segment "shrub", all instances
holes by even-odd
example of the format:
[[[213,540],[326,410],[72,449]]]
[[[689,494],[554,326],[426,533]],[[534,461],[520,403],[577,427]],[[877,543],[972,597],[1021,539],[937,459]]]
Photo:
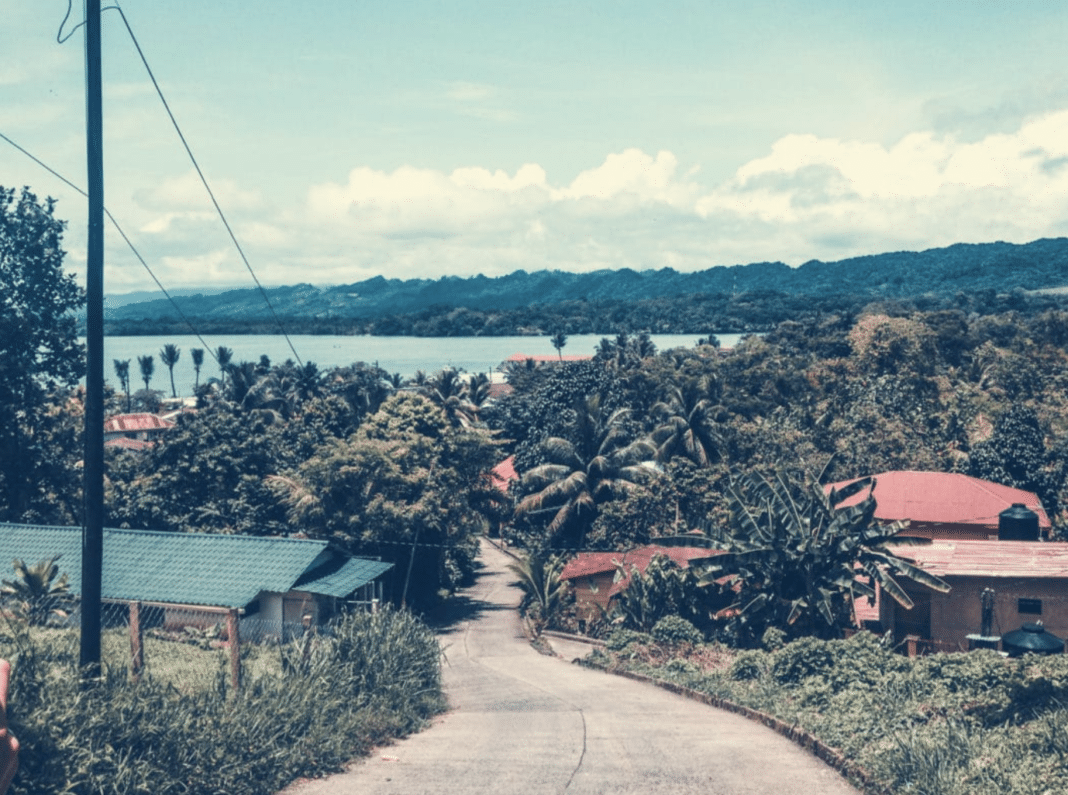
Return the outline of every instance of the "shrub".
[[[408,613],[384,610],[375,615],[358,613],[333,624],[331,634],[317,637],[308,659],[248,680],[237,694],[229,690],[225,654],[218,654],[219,666],[209,686],[185,694],[148,674],[139,684],[131,684],[123,667],[106,668],[101,681],[84,689],[78,680],[76,633],[65,633],[49,641],[35,641],[25,634],[16,639],[15,648],[2,650],[13,662],[10,721],[22,745],[21,769],[11,792],[44,795],[63,793],[226,793],[230,795],[270,795],[298,777],[334,772],[375,743],[410,732],[444,706],[440,678],[440,650],[434,634]]]
[[[729,678],[736,681],[745,681],[758,679],[766,672],[768,665],[767,655],[759,651],[742,651],[737,655],[728,672]]]
[[[690,622],[678,616],[665,616],[654,625],[651,633],[654,640],[661,645],[670,646],[677,646],[684,643],[696,645],[703,641],[702,633]]]
[[[649,634],[629,629],[620,628],[611,632],[607,637],[605,642],[607,650],[616,651],[622,651],[632,644],[648,644],[652,640]]]

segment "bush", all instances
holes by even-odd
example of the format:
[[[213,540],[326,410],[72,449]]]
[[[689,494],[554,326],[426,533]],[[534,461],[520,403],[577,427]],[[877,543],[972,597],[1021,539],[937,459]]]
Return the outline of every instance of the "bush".
[[[608,635],[605,641],[606,648],[611,651],[621,651],[632,644],[648,644],[652,641],[649,634],[628,629],[621,628],[613,631]]]
[[[208,687],[184,694],[148,674],[139,684],[130,684],[124,667],[107,668],[101,681],[85,689],[79,683],[75,632],[43,643],[23,634],[3,653],[13,660],[10,722],[22,745],[21,764],[12,792],[48,795],[55,793],[225,793],[229,795],[270,795],[298,777],[332,773],[376,743],[408,733],[444,707],[440,677],[440,650],[434,634],[408,613],[385,610],[375,614],[354,614],[333,625],[331,634],[318,637],[307,660],[296,659],[269,674],[249,678],[239,693],[230,692],[225,655],[219,653],[219,667]]]
[[[683,643],[694,645],[701,643],[704,639],[701,632],[691,623],[685,619],[678,616],[665,616],[654,625],[651,633],[654,640],[659,644],[666,646],[677,646]]]
[[[729,669],[728,676],[733,681],[746,681],[759,679],[767,671],[768,662],[766,653],[758,651],[742,651],[736,657]]]

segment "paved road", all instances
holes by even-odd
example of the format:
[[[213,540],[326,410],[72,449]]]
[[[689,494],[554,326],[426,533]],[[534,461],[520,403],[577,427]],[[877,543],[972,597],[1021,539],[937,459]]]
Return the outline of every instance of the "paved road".
[[[523,638],[514,608],[520,596],[506,570],[507,556],[484,542],[481,559],[485,567],[475,586],[464,593],[460,617],[443,636],[446,657],[445,680],[452,709],[425,731],[378,751],[340,775],[293,785],[282,795],[476,795],[639,793],[762,795],[859,795],[838,774],[807,753],[763,726],[641,683],[582,668],[535,652]]]

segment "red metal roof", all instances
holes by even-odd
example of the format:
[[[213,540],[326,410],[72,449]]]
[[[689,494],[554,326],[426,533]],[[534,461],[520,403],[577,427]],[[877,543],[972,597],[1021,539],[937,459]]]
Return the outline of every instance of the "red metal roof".
[[[168,429],[174,427],[175,423],[152,414],[146,413],[136,413],[134,414],[125,414],[113,415],[105,419],[104,429],[105,433],[112,432],[132,432]]]
[[[876,484],[874,493],[877,503],[876,518],[886,521],[907,519],[915,523],[966,524],[997,528],[999,514],[1016,503],[1022,503],[1038,515],[1040,528],[1049,529],[1051,523],[1038,498],[1034,493],[955,473],[912,471],[890,471],[875,475]],[[846,507],[860,502],[866,495],[866,490],[841,503]],[[842,481],[825,487],[828,491],[832,488],[841,488],[852,481]]]
[[[915,546],[892,545],[891,549],[900,557],[914,561],[925,570],[939,577],[956,576],[1012,578],[1068,578],[1068,542],[1054,542],[954,540],[938,539],[929,545]]]
[[[507,493],[510,485],[512,481],[518,480],[518,476],[514,467],[514,456],[510,456],[501,462],[492,469],[490,474],[494,487],[503,492]]]
[[[676,547],[648,545],[623,552],[580,552],[566,564],[560,576],[566,579],[617,570],[617,563],[621,564],[629,571],[632,566],[644,572],[653,558],[658,554],[666,556],[682,568],[686,568],[691,560],[712,557],[723,554],[723,550],[717,550],[700,547]]]
[[[623,552],[580,552],[566,564],[560,575],[561,579],[574,579],[579,577],[618,571],[617,564],[622,565],[624,573],[619,580],[613,584],[608,593],[610,597],[624,590],[629,583],[632,567],[644,574],[655,555],[663,555],[671,559],[675,564],[684,569],[694,560],[711,558],[723,554],[725,551],[695,547],[673,547],[653,545],[648,545]]]
[[[143,450],[151,448],[157,443],[153,441],[135,439],[131,439],[124,437],[119,437],[108,440],[104,442],[104,447],[114,447],[122,449],[135,450]]]
[[[505,360],[508,362],[515,362],[522,363],[529,359],[537,363],[580,361],[593,359],[592,355],[581,354],[555,355],[533,355],[521,353],[514,353]]]

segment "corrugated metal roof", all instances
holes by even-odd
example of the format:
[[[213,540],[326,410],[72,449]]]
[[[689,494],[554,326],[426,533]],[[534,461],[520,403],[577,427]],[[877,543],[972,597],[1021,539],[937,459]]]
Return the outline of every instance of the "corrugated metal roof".
[[[303,575],[342,555],[328,549],[328,542],[285,538],[179,533],[105,528],[104,535],[104,558],[102,592],[104,598],[243,608],[261,591],[288,592]],[[59,569],[68,576],[72,592],[81,592],[81,528],[0,524],[0,568],[17,557],[30,564],[60,554]]]
[[[362,558],[351,558],[342,562],[340,567],[330,567],[326,574],[322,569],[314,570],[296,583],[293,587],[298,590],[339,598],[347,596],[357,589],[371,582],[386,571],[392,568],[393,564]]]
[[[108,440],[104,442],[104,447],[114,447],[122,449],[135,450],[141,450],[150,449],[155,446],[156,442],[147,440],[131,439],[124,437],[119,437]]]
[[[649,545],[622,552],[580,552],[566,564],[560,575],[562,579],[568,579],[617,570],[617,564],[621,564],[628,573],[632,567],[637,567],[640,572],[644,572],[654,557],[659,554],[666,556],[682,568],[688,568],[690,561],[722,555],[724,551],[695,547],[675,547]]]
[[[1053,542],[952,540],[941,539],[923,546],[890,546],[899,557],[914,561],[925,570],[939,577],[962,576],[1010,578],[1068,578],[1068,543]]]
[[[164,430],[174,427],[175,423],[150,413],[127,414],[113,415],[105,419],[104,428],[105,432],[130,432],[154,430]]]
[[[999,514],[1016,503],[1021,503],[1038,514],[1040,528],[1049,528],[1051,523],[1038,498],[1034,493],[955,473],[912,471],[890,471],[875,475],[876,484],[874,493],[877,503],[876,518],[887,521],[907,519],[919,523],[970,524],[996,528]],[[867,495],[865,491],[841,503],[846,506],[858,503]],[[853,481],[842,481],[825,487],[839,489]]]
[[[491,477],[494,487],[507,494],[511,482],[518,480],[518,476],[514,467],[515,456],[510,456],[496,465],[491,471]]]

